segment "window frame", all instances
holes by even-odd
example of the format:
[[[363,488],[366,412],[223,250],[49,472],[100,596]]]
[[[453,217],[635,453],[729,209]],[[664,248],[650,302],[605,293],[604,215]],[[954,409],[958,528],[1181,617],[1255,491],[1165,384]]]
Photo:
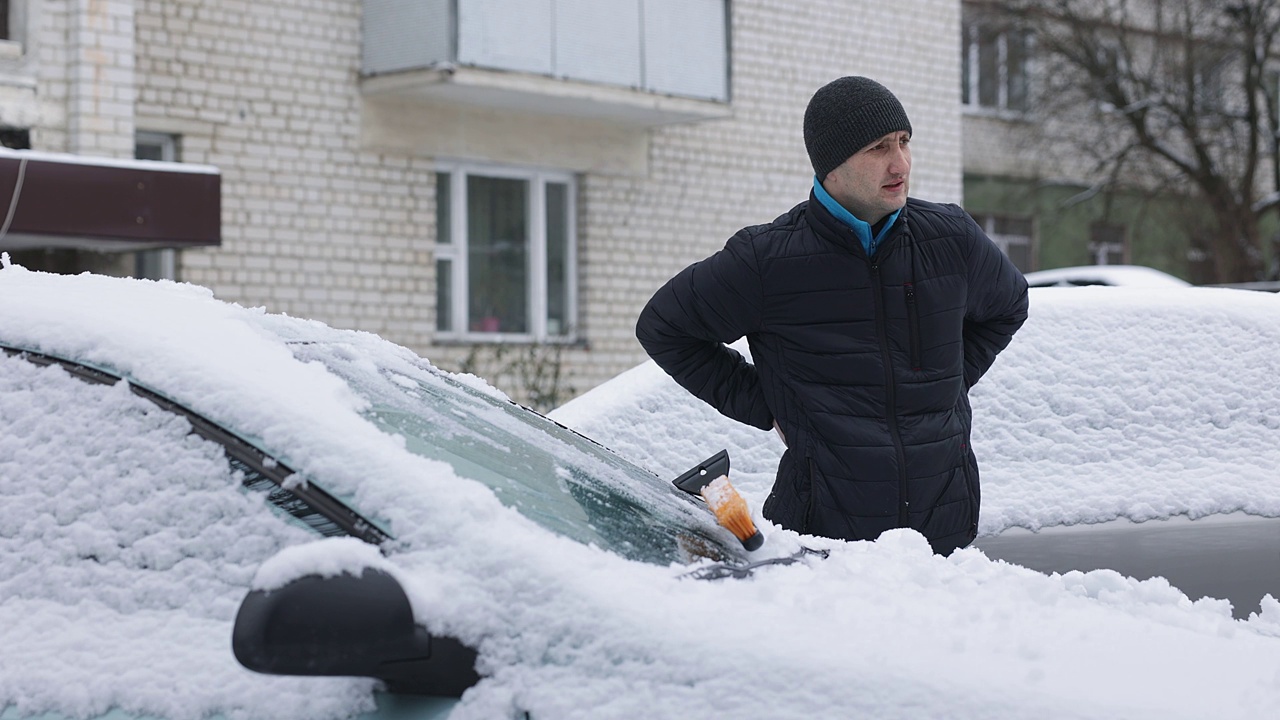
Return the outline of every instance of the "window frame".
[[[137,278],[178,280],[177,251],[171,248],[150,250],[142,250],[134,253],[134,265],[132,276]],[[134,153],[136,160],[138,147],[145,144],[160,147],[160,161],[171,162],[179,162],[179,136],[175,134],[151,131],[139,130],[135,132]]]
[[[578,293],[577,220],[577,177],[573,172],[543,168],[528,168],[471,162],[439,162],[434,169],[437,184],[443,174],[450,179],[448,216],[451,241],[441,242],[438,209],[435,224],[434,259],[436,263],[435,278],[438,286],[440,279],[438,272],[439,260],[451,262],[450,293],[450,330],[440,330],[439,305],[436,309],[436,339],[472,343],[573,343],[577,341]],[[529,312],[529,333],[472,331],[468,323],[470,296],[469,278],[467,178],[471,176],[526,181],[528,192],[525,221],[529,239],[529,255],[526,270],[528,285],[526,301]],[[548,259],[546,198],[548,185],[552,183],[566,184],[566,325],[560,333],[553,334],[548,331]],[[434,197],[440,194],[437,186]]]
[[[966,19],[961,22],[961,47],[962,57],[961,80],[961,105],[966,112],[1020,118],[1029,114],[1032,108],[1031,87],[1034,63],[1035,36],[1029,29],[976,19]],[[980,35],[984,30],[994,32],[997,56],[996,63],[996,103],[992,105],[983,104],[980,95],[982,72],[980,56],[981,48]],[[1009,38],[1014,32],[1025,36],[1021,73],[1025,107],[1010,107],[1009,89],[1011,82],[1009,62]]]
[[[17,62],[23,59],[27,53],[28,18],[30,11],[27,5],[29,0],[9,0],[0,3],[0,11],[3,15],[3,34],[0,34],[0,61],[6,61]]]
[[[1025,246],[1028,268],[1018,268],[1024,272],[1030,272],[1036,269],[1036,230],[1034,217],[977,213],[972,215],[975,221],[992,242],[1012,261],[1013,257],[1008,250],[1012,246]],[[1029,226],[1029,233],[1024,235],[1010,232],[1001,232],[1004,228],[998,227],[1007,222],[1026,222]]]
[[[1095,221],[1090,224],[1088,251],[1094,265],[1103,266],[1128,264],[1130,260],[1130,252],[1128,228],[1126,224],[1104,221]]]

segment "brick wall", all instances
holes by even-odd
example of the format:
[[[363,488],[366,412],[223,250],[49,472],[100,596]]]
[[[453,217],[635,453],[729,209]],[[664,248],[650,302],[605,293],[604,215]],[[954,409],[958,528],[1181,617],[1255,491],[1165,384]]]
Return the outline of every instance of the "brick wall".
[[[216,164],[223,174],[223,247],[182,253],[181,278],[211,287],[219,297],[342,326],[368,330],[424,351],[430,338],[431,276],[431,159],[364,151],[360,142],[360,96],[356,85],[360,42],[360,2],[302,0],[269,2],[138,0],[138,128],[180,134],[182,161]]]
[[[222,172],[223,246],[180,254],[180,278],[210,287],[222,299],[378,333],[425,355],[444,368],[454,367],[470,348],[434,345],[434,162],[409,134],[398,143],[370,142],[364,122],[374,116],[359,86],[361,29],[359,0],[47,0],[39,16],[41,123],[33,135],[38,149],[123,155],[135,129],[179,134],[181,160],[216,165]],[[770,220],[807,196],[811,176],[800,131],[804,105],[817,86],[844,74],[866,74],[882,81],[900,96],[915,126],[913,194],[933,200],[960,201],[959,0],[911,0],[893,5],[867,0],[734,0],[731,14],[732,118],[650,130],[623,158],[642,157],[639,170],[583,173],[579,185],[579,322],[585,341],[565,352],[569,384],[579,393],[644,359],[633,335],[634,318],[653,291],[676,270],[718,249],[737,228]],[[513,395],[520,396],[509,378],[491,378]]]
[[[130,0],[70,0],[68,38],[68,151],[79,154],[129,158],[133,156],[135,95],[134,1]]]

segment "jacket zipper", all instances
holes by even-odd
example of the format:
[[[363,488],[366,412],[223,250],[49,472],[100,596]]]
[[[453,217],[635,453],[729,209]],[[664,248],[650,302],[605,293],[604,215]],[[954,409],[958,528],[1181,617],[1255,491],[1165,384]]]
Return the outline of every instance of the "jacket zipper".
[[[922,370],[921,348],[918,311],[913,284],[908,282],[904,285],[908,318],[910,355],[911,370],[918,371]]]
[[[896,389],[886,327],[882,281],[878,263],[871,264],[876,315],[876,325],[878,340],[881,349],[886,379],[886,418],[898,461],[898,488],[899,492],[898,515],[898,527],[908,527],[908,514],[906,460],[896,412]]]

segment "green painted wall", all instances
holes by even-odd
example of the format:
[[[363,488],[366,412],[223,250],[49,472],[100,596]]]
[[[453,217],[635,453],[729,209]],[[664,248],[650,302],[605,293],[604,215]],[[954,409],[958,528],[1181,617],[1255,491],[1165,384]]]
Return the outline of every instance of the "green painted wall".
[[[1122,192],[1088,194],[1086,187],[1001,177],[966,175],[964,181],[965,209],[971,213],[1035,218],[1034,270],[1094,264],[1095,260],[1089,249],[1092,224],[1100,222],[1124,226],[1130,264],[1150,266],[1196,283],[1209,282],[1205,269],[1194,262],[1193,240],[1196,234],[1210,232],[1211,220],[1207,211],[1197,201],[1169,196],[1157,198]],[[1277,230],[1276,219],[1272,216],[1264,220],[1262,237],[1271,237]],[[1264,248],[1266,255],[1275,254],[1275,246]]]

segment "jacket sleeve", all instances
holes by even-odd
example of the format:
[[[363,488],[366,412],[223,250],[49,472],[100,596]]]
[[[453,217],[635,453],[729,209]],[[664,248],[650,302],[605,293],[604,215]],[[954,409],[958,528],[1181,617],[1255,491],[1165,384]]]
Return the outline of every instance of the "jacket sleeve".
[[[973,240],[968,265],[968,283],[969,293],[963,333],[964,347],[964,377],[966,386],[971,387],[990,369],[996,357],[1009,343],[1028,316],[1028,294],[1026,281],[1022,273],[1012,262],[982,231],[972,219],[966,216]]]
[[[753,247],[748,236],[742,231],[731,239],[721,251],[684,269],[657,291],[640,314],[636,328],[637,338],[650,357],[681,386],[731,419],[765,430],[773,427],[773,415],[767,405],[756,368],[737,352],[725,346],[760,328],[762,307],[761,279]]]

